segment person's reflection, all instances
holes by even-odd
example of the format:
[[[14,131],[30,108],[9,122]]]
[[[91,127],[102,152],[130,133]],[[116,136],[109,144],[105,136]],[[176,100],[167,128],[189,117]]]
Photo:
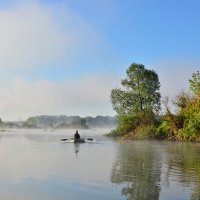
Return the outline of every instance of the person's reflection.
[[[77,158],[78,156],[78,154],[80,150],[80,144],[78,143],[74,143],[74,151],[76,155]]]

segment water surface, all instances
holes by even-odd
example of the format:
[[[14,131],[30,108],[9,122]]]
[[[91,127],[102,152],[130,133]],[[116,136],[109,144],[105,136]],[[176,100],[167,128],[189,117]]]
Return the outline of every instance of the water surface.
[[[9,200],[24,200],[41,199],[56,200],[60,199],[81,200],[92,199],[99,200],[103,199],[112,200],[122,200],[126,199],[131,200],[180,200],[200,200],[200,144],[194,143],[184,143],[157,141],[114,141],[102,136],[105,131],[79,131],[84,138],[92,137],[96,140],[92,143],[79,144],[67,143],[61,143],[60,139],[65,138],[69,138],[73,136],[73,131],[69,130],[61,130],[57,131],[47,130],[12,130],[0,132],[0,199]]]

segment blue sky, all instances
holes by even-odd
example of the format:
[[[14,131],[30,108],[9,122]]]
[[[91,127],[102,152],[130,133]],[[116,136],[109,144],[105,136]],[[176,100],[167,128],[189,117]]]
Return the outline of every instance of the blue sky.
[[[8,0],[0,2],[0,23],[1,27],[0,38],[0,111],[2,120],[10,120],[25,119],[29,116],[43,114],[59,114],[87,116],[106,115],[115,115],[110,104],[110,89],[120,86],[120,80],[125,77],[125,71],[132,62],[144,64],[147,68],[156,70],[160,78],[162,96],[168,95],[172,97],[182,90],[187,90],[188,80],[199,68],[200,38],[200,28],[199,24],[200,18],[200,2],[196,0],[86,0]]]

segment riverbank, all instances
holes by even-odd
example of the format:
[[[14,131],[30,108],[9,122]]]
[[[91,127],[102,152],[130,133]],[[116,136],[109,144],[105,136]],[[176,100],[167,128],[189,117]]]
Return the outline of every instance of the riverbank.
[[[131,134],[131,132],[127,134],[121,134],[116,130],[112,130],[112,131],[104,135],[107,137],[114,139],[131,140],[148,140],[165,141],[171,141],[188,142],[200,142],[200,136],[195,138],[196,139],[191,140],[181,139],[177,137],[173,136],[159,135],[153,134],[149,134],[148,132],[140,134],[135,134],[132,132]]]

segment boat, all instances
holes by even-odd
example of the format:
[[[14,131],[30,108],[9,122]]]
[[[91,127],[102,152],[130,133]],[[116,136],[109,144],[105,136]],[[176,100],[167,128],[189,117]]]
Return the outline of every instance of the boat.
[[[82,138],[78,139],[70,139],[70,142],[73,143],[85,143],[86,141]]]
[[[61,139],[61,142],[76,143],[85,143],[86,142],[85,139],[82,138],[78,139],[74,139],[70,138],[72,139],[68,139],[64,138],[66,139]]]
[[[76,139],[76,140],[72,138],[69,139],[65,138],[63,139],[61,139],[60,142],[65,143],[65,142],[68,143],[93,143],[94,141],[94,139],[93,138],[89,138],[83,139],[84,138]]]

